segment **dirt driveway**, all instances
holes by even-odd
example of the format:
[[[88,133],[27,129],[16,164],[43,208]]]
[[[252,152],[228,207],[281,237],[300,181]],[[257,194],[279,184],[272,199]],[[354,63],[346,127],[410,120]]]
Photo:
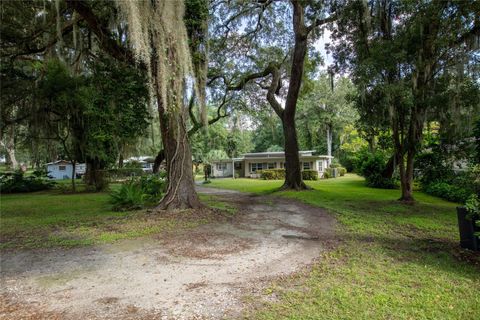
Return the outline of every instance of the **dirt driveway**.
[[[233,221],[205,225],[182,234],[177,234],[167,238],[152,237],[119,242],[114,244],[65,250],[34,250],[2,254],[1,259],[1,286],[0,319],[214,319],[235,317],[242,313],[244,297],[258,294],[270,279],[294,272],[309,264],[334,243],[334,219],[323,211],[291,200],[256,196],[230,191],[199,187],[199,192],[213,194],[237,207],[239,211]]]

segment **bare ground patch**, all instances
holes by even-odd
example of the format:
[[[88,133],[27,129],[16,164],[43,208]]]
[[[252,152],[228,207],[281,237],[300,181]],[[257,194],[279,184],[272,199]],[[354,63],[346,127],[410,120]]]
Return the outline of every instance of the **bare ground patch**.
[[[255,241],[253,239],[249,239],[233,236],[231,234],[205,230],[193,230],[195,231],[183,233],[181,236],[171,238],[163,242],[167,249],[170,255],[184,257],[200,259],[221,259],[227,255],[240,252],[252,248]]]
[[[121,241],[114,244],[71,249],[43,250],[26,250],[6,253],[2,258],[2,273],[3,295],[0,319],[28,319],[27,314],[37,315],[37,319],[113,319],[215,319],[236,317],[242,314],[245,296],[265,295],[261,292],[270,279],[279,279],[295,272],[303,270],[335,243],[334,219],[323,211],[291,200],[252,196],[233,192],[220,192],[209,190],[209,194],[214,194],[237,208],[238,212],[234,218],[225,216],[212,219],[212,213],[205,213],[205,219],[211,219],[209,224],[200,226],[192,230],[172,231],[161,236]],[[196,213],[187,213],[177,218],[190,220]],[[176,214],[164,212],[165,215]]]

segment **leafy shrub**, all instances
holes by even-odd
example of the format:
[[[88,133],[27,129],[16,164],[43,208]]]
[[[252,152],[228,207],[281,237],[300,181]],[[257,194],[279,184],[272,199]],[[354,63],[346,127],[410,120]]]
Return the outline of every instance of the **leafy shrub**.
[[[73,192],[73,189],[71,184],[66,184],[60,183],[62,184],[58,184],[55,186],[55,190],[56,190],[63,194],[68,194]],[[92,192],[94,192],[93,190]]]
[[[383,177],[380,173],[376,173],[378,174],[371,175],[366,178],[366,182],[369,187],[387,189],[395,189],[397,186],[395,179],[391,178],[387,178]]]
[[[110,169],[107,171],[108,177],[112,180],[116,180],[134,177],[141,176],[145,174],[145,173],[142,169],[142,168],[133,167],[127,168],[128,167],[124,168]]]
[[[342,166],[340,164],[336,162],[332,162],[329,167],[332,168],[338,168]]]
[[[142,176],[139,181],[139,184],[142,191],[146,196],[147,200],[154,202],[160,200],[163,193],[164,193],[166,185],[166,181],[158,175],[151,175],[147,176]]]
[[[480,164],[475,164],[469,168],[469,171],[465,174],[465,178],[461,181],[463,181],[462,186],[465,187],[469,186],[472,190],[472,194],[473,193],[480,195]]]
[[[194,175],[203,175],[204,172],[202,167],[200,167],[200,162],[196,162],[192,163],[194,164]]]
[[[358,159],[356,155],[349,155],[341,157],[340,162],[341,163],[343,167],[345,167],[348,172],[353,172],[355,169],[356,161],[357,163]]]
[[[44,172],[39,171],[35,171],[32,175],[28,176],[24,175],[23,171],[20,170],[12,173],[7,173],[0,175],[0,191],[3,193],[11,193],[32,192],[51,189],[57,184],[53,181],[48,179]]]
[[[272,145],[268,147],[266,151],[269,152],[279,152],[284,151],[283,147],[282,147],[278,145]]]
[[[318,180],[318,172],[315,170],[303,170],[302,173],[302,179],[305,180]]]
[[[474,157],[473,156],[472,162],[478,164],[476,165],[480,165],[480,117],[477,118],[474,130],[475,142],[476,140],[475,147],[476,151]]]
[[[157,174],[159,178],[166,179],[167,177],[167,172],[166,170],[162,170],[157,173]]]
[[[113,209],[117,211],[125,211],[138,209],[142,208],[146,205],[152,205],[159,201],[165,191],[166,184],[165,179],[161,178],[160,175],[150,175],[148,176],[143,176],[139,179],[133,179],[122,185],[119,190],[111,192],[111,197],[110,201],[113,205]]]
[[[434,182],[427,186],[424,191],[429,194],[435,196],[454,202],[464,203],[468,199],[472,192],[464,188],[460,187],[444,182]]]
[[[420,182],[423,187],[429,186],[427,185],[438,182],[446,182],[451,181],[454,177],[454,172],[451,166],[447,165],[442,152],[436,151],[434,152],[429,152],[423,153],[417,156],[415,160],[415,164],[416,168],[420,172],[419,179]]]
[[[328,175],[329,178],[334,178],[335,176],[335,168],[326,168],[325,171]]]
[[[328,168],[325,170],[328,174],[329,178],[333,178],[346,175],[347,169],[344,168],[340,166],[338,167],[332,168]]]
[[[140,185],[133,181],[128,182],[122,185],[119,190],[111,192],[110,197],[111,197],[110,201],[113,205],[113,210],[118,211],[127,211],[132,210],[139,209],[143,208],[145,202],[146,196],[143,192]]]
[[[347,169],[343,167],[340,163],[336,162],[334,162],[330,164],[329,168],[333,169],[337,169],[337,175],[339,176],[343,176],[346,174],[347,170]],[[331,176],[335,176],[333,170],[329,172]]]
[[[322,177],[323,179],[327,179],[331,178],[331,173],[328,169],[326,170],[325,170]]]
[[[449,180],[443,181],[441,182],[446,182],[454,186],[467,190],[472,194],[473,193],[479,193],[480,191],[480,182],[475,179],[475,175],[471,170],[467,170],[469,171],[466,171],[455,174],[453,178]]]
[[[357,152],[354,157],[351,158],[352,166],[353,166],[352,170],[348,170],[354,172],[360,175],[362,175],[362,167],[365,162],[369,160],[372,156],[372,152],[367,148],[363,148]]]
[[[396,184],[394,179],[382,177],[382,173],[386,166],[386,160],[383,154],[379,153],[368,154],[362,161],[359,165],[359,174],[366,178],[366,183],[369,187],[389,189],[392,189],[396,187]]]
[[[470,219],[477,219],[480,214],[480,199],[478,195],[476,194],[471,194],[468,198],[465,203],[465,209],[466,207],[468,213],[467,218]]]
[[[138,161],[135,160],[124,163],[123,169],[122,167],[120,170],[125,169],[140,169],[142,168],[142,164]]]
[[[285,169],[266,169],[258,172],[259,173],[261,178],[265,180],[281,180],[285,179]]]
[[[476,194],[480,193],[480,182],[479,175],[480,171],[478,166],[473,166],[467,171],[455,174],[453,172],[447,175],[436,175],[434,180],[430,182],[424,176],[422,180],[422,188],[427,193],[454,202],[465,202],[471,194]]]

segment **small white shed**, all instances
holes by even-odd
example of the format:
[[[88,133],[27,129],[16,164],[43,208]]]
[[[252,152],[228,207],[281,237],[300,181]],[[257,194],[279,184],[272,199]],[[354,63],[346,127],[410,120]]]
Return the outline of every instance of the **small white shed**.
[[[216,160],[212,163],[212,167],[211,176],[216,178],[219,177],[231,177],[233,173],[233,169],[232,171],[233,165],[232,160],[228,159],[223,159],[225,160]]]
[[[57,180],[66,179],[72,179],[72,166],[71,162],[64,160],[59,160],[54,162],[48,163],[46,164],[47,168],[48,175],[53,179]],[[86,167],[84,163],[78,163],[75,167],[75,174],[77,177],[84,174]]]

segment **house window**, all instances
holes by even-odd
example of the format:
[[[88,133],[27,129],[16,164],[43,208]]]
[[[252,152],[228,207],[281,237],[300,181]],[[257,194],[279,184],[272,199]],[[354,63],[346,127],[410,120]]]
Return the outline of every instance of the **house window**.
[[[258,170],[262,170],[263,168],[263,164],[261,163],[250,163],[250,172],[256,172]]]
[[[59,171],[65,171],[66,170],[66,166],[62,165],[59,166]]]
[[[311,170],[313,166],[313,163],[311,162],[303,162],[303,170]]]
[[[285,168],[285,162],[280,162],[280,168],[283,169]]]
[[[276,165],[276,163],[274,162],[270,162],[266,163],[250,163],[250,172],[256,172],[257,170],[270,169],[275,169]]]
[[[226,165],[228,164],[224,163],[217,163],[216,165],[216,169],[220,171],[226,170]]]

